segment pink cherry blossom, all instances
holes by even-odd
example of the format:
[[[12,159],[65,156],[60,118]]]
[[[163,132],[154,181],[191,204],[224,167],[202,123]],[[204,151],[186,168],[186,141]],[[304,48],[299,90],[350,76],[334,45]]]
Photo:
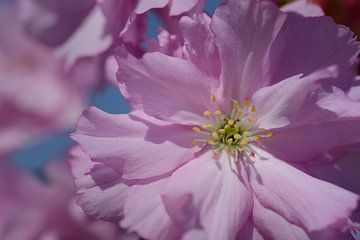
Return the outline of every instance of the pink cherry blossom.
[[[73,139],[78,142],[82,150],[73,151],[72,169],[80,196],[79,203],[86,212],[102,219],[118,222],[120,226],[147,239],[274,239],[278,240],[301,239],[344,239],[348,225],[348,218],[358,205],[359,195],[318,177],[306,168],[312,165],[334,165],[340,155],[360,143],[360,102],[350,99],[348,92],[355,77],[355,63],[360,47],[353,34],[347,28],[337,25],[328,17],[312,17],[279,9],[271,1],[247,0],[230,0],[218,8],[212,18],[205,16],[183,17],[180,22],[184,44],[181,55],[153,52],[147,53],[141,58],[136,58],[122,48],[117,51],[119,89],[132,106],[133,112],[126,115],[113,115],[94,108],[85,111],[79,121]]]
[[[86,60],[78,62],[75,66],[68,71],[64,70],[63,60],[56,57],[53,50],[29,38],[22,30],[17,11],[13,5],[2,4],[0,8],[0,111],[1,118],[0,123],[0,155],[7,154],[23,144],[32,141],[41,136],[71,127],[87,103],[87,90],[94,80],[93,64]]]
[[[0,171],[0,238],[6,240],[45,240],[49,239],[66,240],[86,239],[107,240],[116,239],[120,232],[116,226],[110,223],[91,219],[75,204],[74,192],[75,190],[71,181],[69,168],[62,162],[54,162],[47,168],[47,172],[48,177],[47,182],[41,182],[28,173],[9,165],[2,164]]]

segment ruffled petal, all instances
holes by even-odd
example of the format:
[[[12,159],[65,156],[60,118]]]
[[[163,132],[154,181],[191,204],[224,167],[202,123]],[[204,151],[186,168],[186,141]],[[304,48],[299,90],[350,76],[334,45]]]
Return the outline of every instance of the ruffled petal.
[[[162,8],[164,7],[168,4],[170,0],[139,0],[136,7],[134,12],[135,12],[138,14],[142,14],[150,10],[151,9],[158,8]]]
[[[198,124],[204,122],[203,116],[203,112],[213,108],[210,102],[210,93],[209,78],[200,71],[191,63],[185,60],[172,57],[157,53],[148,53],[144,55],[142,59],[136,59],[128,54],[120,50],[117,55],[117,59],[119,64],[119,70],[117,75],[121,92],[129,101],[135,109],[142,109],[146,113],[157,118],[162,119],[170,120],[184,124]]]
[[[220,66],[221,68],[217,47],[216,47],[214,35],[210,29],[210,23],[211,19],[205,14],[200,15],[194,15],[193,18],[187,17],[181,18],[180,23],[180,27],[182,31],[184,39],[185,53],[188,59],[192,62],[201,70],[211,76],[218,77],[220,73]]]
[[[121,177],[112,169],[100,163],[92,162],[88,156],[82,152],[79,146],[71,150],[72,157],[70,160],[72,174],[75,178],[75,184],[77,189],[77,193],[79,193],[79,198],[77,202],[88,215],[108,221],[119,221],[123,215],[123,209],[127,193],[129,187],[121,182]]]
[[[160,193],[167,181],[167,179],[163,179],[152,183],[144,185],[135,185],[130,188],[124,209],[125,217],[121,222],[121,226],[129,230],[129,231],[138,233],[142,238],[153,240],[175,240],[180,238],[181,234],[180,230],[172,221],[168,215],[162,202]]]
[[[303,229],[285,220],[282,216],[275,212],[262,206],[257,199],[254,199],[254,206],[252,219],[255,226],[258,231],[263,235],[265,239],[287,240],[292,239],[310,240],[311,239]]]
[[[326,182],[317,179],[310,176],[290,165],[259,149],[256,149],[257,155],[254,160],[254,164],[250,174],[250,182],[254,193],[261,205],[277,213],[291,223],[303,228],[309,233],[328,229],[341,230],[346,226],[347,220],[353,210],[356,209],[359,198],[357,195]]]
[[[223,82],[223,87],[224,95],[231,99],[240,99],[251,96],[254,91],[265,85],[268,80],[270,61],[270,47],[286,18],[286,14],[280,12],[274,4],[268,1],[238,0],[229,0],[227,4],[220,6],[216,11],[213,17],[212,25],[220,55],[222,67],[221,72],[221,78]]]
[[[260,127],[268,129],[282,127],[300,122],[303,118],[315,118],[309,114],[311,107],[317,104],[317,98],[313,99],[309,95],[316,90],[323,89],[323,87],[320,80],[325,80],[328,82],[337,77],[338,72],[336,67],[329,67],[324,69],[323,69],[304,77],[297,75],[273,85],[259,89],[253,96],[254,103],[257,107],[257,111],[258,123]],[[319,113],[317,108],[317,111],[313,111],[314,115]],[[309,107],[305,107],[308,105],[312,105]]]
[[[325,15],[322,9],[319,5],[307,0],[296,0],[296,1],[285,4],[281,9],[282,11],[289,12],[293,12],[301,15],[305,17],[312,17],[323,16]]]
[[[171,124],[151,118],[140,112],[134,113],[127,115],[113,115],[105,113],[95,108],[90,108],[84,112],[78,123],[76,133],[72,136],[80,145],[86,154],[94,161],[99,162],[115,170],[124,179],[144,179],[158,176],[169,173],[186,162],[192,159],[194,154],[200,148],[192,146],[192,139],[196,137],[196,133],[192,131],[191,127],[181,125]]]
[[[169,16],[177,16],[190,11],[191,10],[196,7],[199,2],[201,2],[203,6],[205,1],[201,0],[171,0]]]
[[[162,193],[162,198],[169,214],[173,221],[185,229],[191,229],[195,228],[204,230],[208,239],[234,239],[244,223],[247,221],[247,217],[251,211],[252,207],[252,202],[251,195],[245,185],[246,175],[238,177],[237,169],[230,168],[229,159],[225,153],[218,160],[212,157],[211,152],[207,152],[183,166],[179,169],[171,176]]]

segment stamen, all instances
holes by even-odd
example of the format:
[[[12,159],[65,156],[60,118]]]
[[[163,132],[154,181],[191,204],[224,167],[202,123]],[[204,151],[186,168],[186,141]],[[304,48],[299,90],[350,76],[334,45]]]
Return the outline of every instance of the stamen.
[[[241,146],[244,146],[248,144],[248,141],[244,139],[244,141],[243,139],[240,143]]]
[[[192,144],[195,145],[201,144],[202,147],[208,144],[213,153],[213,156],[218,156],[221,151],[225,151],[232,157],[235,162],[240,162],[240,158],[244,158],[245,156],[254,157],[256,153],[252,150],[252,146],[260,144],[259,142],[265,138],[273,136],[273,133],[261,128],[257,128],[254,123],[258,120],[252,115],[257,111],[256,106],[251,103],[249,98],[245,98],[242,103],[245,108],[241,109],[237,100],[232,100],[233,106],[232,110],[228,113],[224,113],[219,109],[213,112],[208,110],[203,113],[205,118],[208,122],[200,127],[196,126],[191,129],[195,132],[198,133],[200,137],[192,140]],[[216,97],[212,94],[211,99],[212,104],[216,102]]]
[[[249,107],[250,103],[250,102],[248,98],[246,98],[243,102],[243,104],[245,107]]]
[[[219,110],[215,111],[214,114],[218,117],[220,117],[222,114],[223,113]]]
[[[213,114],[211,112],[207,110],[206,112],[205,110],[204,114],[203,112],[204,116],[209,117]]]
[[[208,130],[213,128],[214,127],[210,124],[205,124],[201,126],[202,128]]]
[[[235,133],[237,134],[234,134],[234,138],[237,140],[241,139],[241,135],[239,133]]]
[[[250,108],[250,111],[253,113],[257,112],[256,111],[256,106],[252,105]]]
[[[197,127],[193,127],[192,129],[193,131],[198,133],[201,132],[201,129]]]

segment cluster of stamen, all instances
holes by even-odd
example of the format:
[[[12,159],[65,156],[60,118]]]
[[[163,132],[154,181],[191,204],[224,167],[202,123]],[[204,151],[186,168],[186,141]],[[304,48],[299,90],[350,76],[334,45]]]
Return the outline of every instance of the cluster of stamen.
[[[247,156],[254,157],[255,153],[252,148],[253,144],[258,144],[264,138],[272,137],[272,132],[256,127],[256,118],[254,115],[256,111],[256,107],[250,103],[250,99],[245,99],[242,103],[243,107],[240,107],[238,101],[233,100],[233,106],[231,112],[227,114],[222,112],[221,110],[216,110],[215,112],[207,111],[204,112],[204,117],[208,120],[207,124],[197,127],[193,127],[193,131],[197,132],[201,138],[197,139],[193,139],[193,145],[202,145],[206,144],[210,145],[214,156],[217,156],[221,151],[225,151],[237,160],[245,155]],[[216,103],[215,97],[212,97],[212,102]]]

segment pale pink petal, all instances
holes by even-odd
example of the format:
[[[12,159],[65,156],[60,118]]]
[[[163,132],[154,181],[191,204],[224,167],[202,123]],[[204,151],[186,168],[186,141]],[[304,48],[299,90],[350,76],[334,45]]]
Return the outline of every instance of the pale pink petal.
[[[301,15],[307,17],[312,17],[321,16],[325,15],[321,7],[313,2],[306,0],[296,0],[294,1],[284,5],[281,9],[282,11],[289,12],[293,12]]]
[[[151,240],[160,240],[179,239],[181,235],[180,229],[174,224],[168,215],[162,202],[160,193],[164,187],[168,179],[164,179],[162,180],[144,185],[135,185],[130,188],[124,209],[125,217],[121,222],[121,226],[129,230],[129,231],[138,233],[143,238]]]
[[[113,168],[123,179],[144,179],[170,173],[172,171],[193,158],[194,153],[200,149],[192,146],[192,139],[197,137],[190,127],[163,122],[150,117],[140,112],[127,115],[113,115],[105,113],[95,108],[90,108],[84,112],[78,123],[77,130],[73,137],[80,145],[86,154],[94,161],[102,163],[107,166]]]
[[[282,216],[275,212],[270,209],[264,207],[258,200],[254,199],[254,204],[252,220],[258,231],[267,239],[285,240],[294,239],[309,240],[311,239],[303,229],[285,220]]]
[[[182,31],[185,43],[184,42],[184,47],[185,53],[188,59],[192,62],[201,70],[211,76],[218,77],[220,73],[220,65],[218,52],[217,48],[215,44],[215,39],[213,34],[210,29],[210,23],[211,19],[205,14],[200,15],[194,15],[193,18],[187,17],[181,18],[180,23],[180,27]]]
[[[267,1],[233,0],[229,0],[227,4],[220,6],[216,11],[212,21],[212,28],[214,32],[221,59],[222,67],[221,78],[223,82],[223,87],[224,95],[231,99],[241,99],[246,97],[250,97],[253,92],[266,84],[269,79],[269,69],[271,62],[270,47],[281,28],[286,18],[286,14],[280,12],[276,6],[272,3]]]
[[[238,175],[236,167],[232,168],[229,163],[229,159],[225,153],[218,159],[213,158],[211,152],[207,152],[188,163],[173,173],[161,194],[168,213],[174,222],[186,229],[197,228],[204,229],[208,239],[234,239],[244,223],[245,223],[252,208],[252,198],[246,186],[246,174],[242,174]]]
[[[331,65],[337,65],[339,69],[339,75],[337,81],[337,85],[344,89],[349,87],[354,76],[356,59],[360,49],[360,45],[357,41],[353,33],[347,28],[340,25],[336,25],[332,19],[328,17],[305,17],[292,13],[288,13],[287,18],[271,47],[272,51],[272,55],[270,59],[270,80],[272,84],[297,74],[302,74],[307,75],[319,69],[327,67]]]
[[[356,207],[359,199],[357,195],[347,191],[329,183],[319,180],[310,176],[290,165],[259,149],[256,149],[257,157],[255,157],[253,167],[251,168],[250,181],[252,188],[256,197],[263,206],[274,211],[286,219],[286,220],[303,228],[309,232],[320,231],[329,228],[336,230],[342,230],[346,225],[347,218]]]
[[[330,82],[337,77],[337,68],[333,67],[329,67],[318,71],[308,76],[302,77],[299,75],[291,77],[271,86],[265,87],[260,89],[254,93],[253,98],[254,103],[257,107],[258,126],[269,129],[270,128],[284,127],[294,122],[300,122],[302,118],[309,117],[309,111],[304,114],[305,112],[302,108],[307,104],[312,106],[316,104],[318,99],[313,100],[313,102],[308,103],[310,97],[308,96],[314,91],[323,87],[320,80],[326,80]]]
[[[38,40],[50,46],[57,46],[65,42],[74,31],[79,27],[81,23],[86,17],[94,6],[95,4],[95,0],[80,0],[76,1],[68,0],[53,0],[49,1],[39,0],[18,0],[17,5],[19,12],[19,17],[25,28],[27,33]]]
[[[171,0],[170,6],[170,10],[169,15],[172,16],[177,16],[189,11],[193,9],[199,1],[200,0]]]
[[[342,187],[356,193],[360,194],[360,185],[357,183],[360,178],[360,155],[359,146],[355,145],[352,149],[348,150],[352,153],[346,155],[341,158],[337,158],[335,163],[327,165],[322,165],[318,166],[318,165],[313,166],[309,164],[305,166],[305,170],[309,172],[309,174]]]
[[[138,14],[142,14],[150,10],[151,9],[158,8],[162,8],[164,7],[168,4],[170,0],[138,0],[138,2],[136,8],[134,12],[135,12]]]
[[[65,59],[66,65],[68,69],[80,58],[85,57],[92,57],[102,53],[109,48],[113,40],[111,35],[105,32],[107,21],[100,7],[96,5],[90,13],[77,30],[57,51],[57,55]]]
[[[250,218],[244,223],[244,224],[238,233],[235,239],[238,240],[264,240],[264,239],[258,232],[254,226]],[[257,238],[256,236],[257,234]]]
[[[158,53],[148,53],[144,55],[142,59],[136,59],[128,53],[122,51],[118,51],[117,58],[119,65],[119,70],[117,75],[121,92],[135,109],[139,109],[150,115],[160,119],[170,120],[184,124],[198,124],[204,122],[203,112],[213,108],[210,102],[210,79],[200,71],[190,62]],[[158,70],[161,65],[161,71]]]
[[[79,193],[79,198],[77,202],[87,214],[94,217],[110,221],[119,221],[123,215],[123,206],[125,202],[127,191],[129,187],[121,182],[120,176],[112,169],[100,163],[92,162],[88,156],[82,152],[79,146],[71,150],[72,158],[68,161],[70,161],[72,173],[75,179],[75,184],[77,189],[77,193]]]
[[[271,1],[230,0],[227,4],[219,7],[214,16],[212,24],[222,63],[223,92],[228,98],[239,99],[251,97],[252,93],[261,87],[280,81],[298,74],[306,75],[319,69],[333,65],[338,65],[340,72],[336,83],[343,88],[348,88],[355,72],[353,68],[359,51],[359,45],[351,32],[343,26],[336,25],[329,17],[304,17],[297,14],[281,12]]]

